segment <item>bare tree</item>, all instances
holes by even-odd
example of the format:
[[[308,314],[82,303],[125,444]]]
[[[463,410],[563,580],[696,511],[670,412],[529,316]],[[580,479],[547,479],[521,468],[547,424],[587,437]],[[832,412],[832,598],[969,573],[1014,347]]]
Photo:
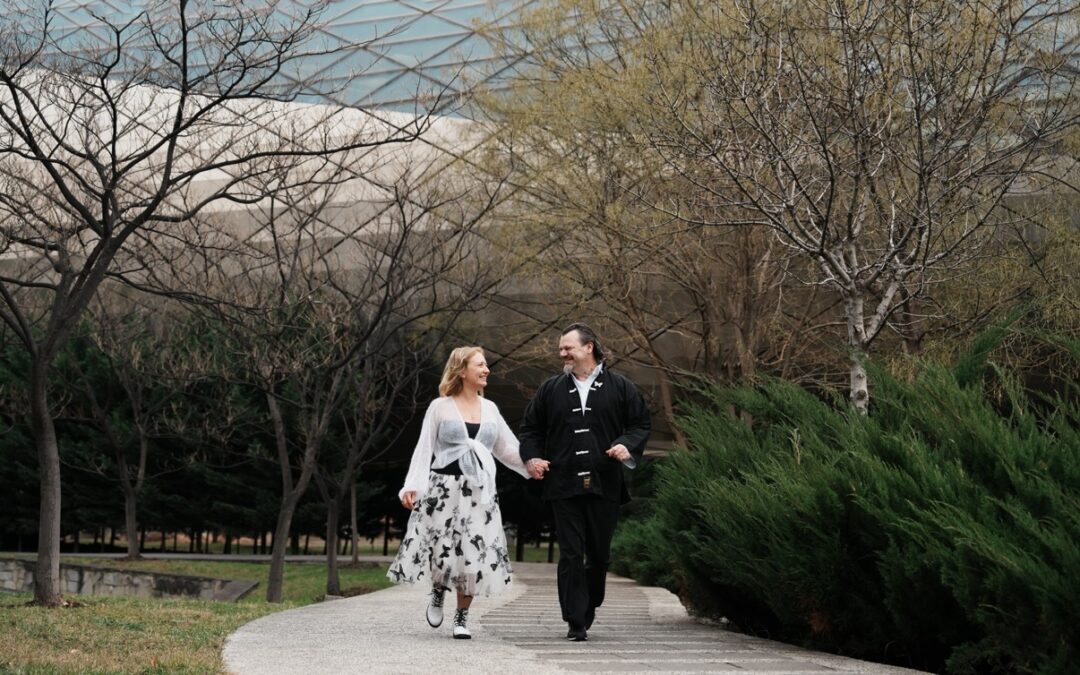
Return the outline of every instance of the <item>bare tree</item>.
[[[1075,4],[1053,0],[905,0],[901,2],[834,0],[797,4],[767,0],[741,0],[716,4],[690,1],[672,3],[670,19],[658,34],[683,49],[660,48],[661,40],[645,42],[642,60],[652,73],[653,99],[668,110],[672,123],[652,130],[651,137],[672,169],[692,180],[704,164],[725,178],[722,191],[700,182],[719,202],[714,224],[731,223],[750,210],[756,222],[771,228],[784,246],[814,264],[817,273],[807,281],[832,292],[841,302],[846,329],[851,403],[859,412],[868,409],[869,393],[864,361],[871,346],[905,304],[930,292],[934,284],[967,272],[1014,218],[1003,205],[1009,196],[1054,179],[1057,141],[1077,123],[1075,92],[1078,38]]]
[[[787,375],[794,371],[793,347],[831,368],[842,350],[855,407],[865,410],[868,393],[863,361],[873,342],[888,330],[916,348],[918,324],[945,318],[933,309],[932,291],[966,276],[1001,250],[1006,230],[1022,222],[1005,205],[1015,195],[1061,182],[1068,153],[1060,140],[1076,123],[1075,81],[1080,63],[1075,2],[1002,0],[991,2],[836,0],[795,4],[778,0],[566,2],[538,3],[520,24],[491,31],[516,72],[505,80],[509,93],[491,97],[484,107],[501,124],[498,139],[511,151],[522,176],[523,213],[562,224],[575,252],[591,237],[596,244],[588,256],[613,264],[604,251],[621,251],[621,264],[589,279],[588,288],[604,289],[603,301],[626,326],[635,347],[648,354],[646,335],[685,331],[691,326],[639,321],[650,313],[642,279],[652,262],[677,263],[672,282],[715,319],[701,321],[702,334],[731,348],[734,358],[717,359],[751,374],[757,364]],[[696,260],[722,262],[700,278],[693,258],[660,254],[666,246],[644,243],[647,229],[673,243],[672,232],[693,232],[694,225],[720,229],[716,253],[698,248]],[[697,289],[711,285],[716,296],[709,299]],[[691,250],[683,240],[669,252]],[[612,299],[643,301],[635,308]]]
[[[222,362],[219,371],[260,392],[273,435],[282,481],[281,503],[274,533],[267,600],[281,601],[285,551],[293,515],[312,478],[318,476],[330,510],[329,538],[335,539],[340,501],[374,444],[406,410],[396,407],[430,354],[464,310],[475,304],[492,277],[476,254],[478,223],[499,197],[498,185],[471,186],[469,198],[445,166],[453,157],[425,146],[384,158],[374,153],[344,161],[297,164],[285,162],[261,178],[276,185],[263,191],[272,196],[250,206],[247,225],[224,236],[219,213],[199,226],[215,243],[179,256],[165,248],[144,248],[136,266],[146,271],[146,285],[182,287],[187,301],[213,319],[208,325],[219,327]],[[345,417],[349,448],[339,474],[320,464],[320,456],[334,422]],[[336,569],[331,569],[331,588],[336,588]]]
[[[352,537],[355,555],[355,487],[363,466],[382,457],[407,427],[406,422],[413,414],[419,403],[419,377],[423,371],[430,368],[432,351],[438,348],[442,336],[417,340],[417,336],[402,332],[393,339],[382,341],[385,347],[361,360],[350,362],[348,382],[350,392],[340,411],[339,430],[340,446],[322,454],[315,468],[314,479],[327,510],[326,531],[327,576],[326,591],[327,595],[339,595],[341,591],[337,552],[341,510],[346,496],[350,496]],[[443,322],[443,328],[449,328],[454,322]]]
[[[655,402],[673,427],[678,387],[700,376],[732,380],[752,379],[760,369],[788,373],[812,342],[803,338],[813,327],[815,304],[788,294],[792,268],[802,264],[782,251],[764,227],[718,229],[700,223],[715,220],[719,204],[713,193],[724,182],[714,167],[700,166],[692,180],[670,170],[649,134],[671,122],[668,110],[650,98],[651,84],[639,56],[662,14],[658,2],[586,4],[543,3],[512,28],[494,34],[518,69],[507,81],[508,89],[483,100],[482,110],[492,119],[492,157],[509,165],[517,195],[505,211],[505,229],[530,232],[530,236],[505,235],[504,247],[527,260],[521,275],[549,294],[547,306],[530,305],[518,297],[504,299],[508,314],[516,313],[522,335],[537,335],[561,316],[588,316],[601,325],[618,358],[652,370],[657,379]]]
[[[189,457],[164,457],[154,473],[149,468],[152,447],[206,425],[193,423],[194,408],[183,401],[192,385],[206,378],[209,370],[204,346],[199,344],[182,310],[156,296],[126,293],[114,285],[103,285],[83,315],[82,342],[87,346],[76,353],[64,352],[56,374],[65,395],[59,396],[57,418],[92,425],[105,440],[104,458],[93,457],[82,463],[66,460],[66,464],[117,483],[123,497],[127,558],[139,558],[138,502],[147,481],[185,466]],[[217,409],[219,427],[231,422],[220,404]]]
[[[27,1],[5,5],[0,52],[0,251],[6,259],[0,281],[0,318],[32,357],[27,386],[41,481],[41,509],[34,601],[47,606],[62,603],[59,583],[60,495],[59,455],[46,385],[50,366],[104,278],[126,273],[116,262],[135,240],[167,240],[175,246],[198,244],[184,238],[185,223],[214,203],[250,203],[266,196],[250,179],[261,174],[265,160],[288,157],[295,161],[414,138],[426,122],[412,118],[400,126],[344,109],[297,102],[310,90],[295,77],[305,60],[343,52],[345,45],[325,44],[319,32],[325,1],[281,12],[276,2],[250,4],[184,0],[154,3],[120,23],[100,17],[107,39],[95,41],[79,32],[54,30],[51,3]]]

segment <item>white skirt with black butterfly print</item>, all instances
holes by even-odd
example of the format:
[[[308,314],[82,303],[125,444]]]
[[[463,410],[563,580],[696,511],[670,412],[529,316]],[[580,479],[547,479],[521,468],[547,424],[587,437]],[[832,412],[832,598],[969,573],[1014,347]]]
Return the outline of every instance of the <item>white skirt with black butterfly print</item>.
[[[387,575],[394,583],[424,583],[446,587],[470,596],[496,594],[511,586],[511,568],[497,498],[485,505],[479,503],[479,493],[466,477],[440,474],[432,472],[429,479],[429,489],[425,497],[416,504],[410,516],[403,541]]]

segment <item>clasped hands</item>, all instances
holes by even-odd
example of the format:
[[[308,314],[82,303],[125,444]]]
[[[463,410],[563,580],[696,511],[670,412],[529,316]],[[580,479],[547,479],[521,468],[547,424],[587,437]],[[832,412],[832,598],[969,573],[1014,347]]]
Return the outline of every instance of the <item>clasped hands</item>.
[[[526,469],[532,479],[539,480],[543,479],[545,474],[550,468],[550,462],[546,460],[538,458],[533,458],[528,461],[526,465]],[[606,455],[621,462],[625,461],[631,457],[629,450],[622,444],[616,444],[606,451]]]
[[[550,461],[538,458],[532,458],[526,464],[526,469],[529,475],[532,479],[539,480],[543,479],[544,475],[550,468]]]

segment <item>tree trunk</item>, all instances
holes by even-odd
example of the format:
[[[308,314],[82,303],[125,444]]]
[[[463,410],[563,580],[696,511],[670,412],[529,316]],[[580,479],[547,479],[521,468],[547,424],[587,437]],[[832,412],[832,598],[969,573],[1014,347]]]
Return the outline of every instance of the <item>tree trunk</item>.
[[[384,515],[384,526],[383,549],[383,556],[388,555],[388,547],[390,528],[391,518],[389,514]]]
[[[127,538],[127,559],[136,559],[140,558],[138,525],[136,516],[137,512],[137,496],[129,481],[122,481],[121,488],[124,496],[125,530]]]
[[[274,532],[270,571],[268,580],[266,597],[268,602],[281,602],[283,597],[283,578],[286,550],[291,529],[291,522],[298,504],[307,487],[311,474],[313,462],[307,460],[301,470],[299,478],[294,482],[287,447],[287,442],[284,418],[277,401],[268,391],[265,397],[273,426],[282,484],[282,496],[276,528]],[[305,449],[305,460],[310,456],[310,447]]]
[[[351,486],[350,491],[350,521],[351,543],[352,548],[351,557],[353,565],[357,565],[359,561],[358,545],[359,539],[357,529],[358,525],[357,508],[357,495],[356,482],[354,481]]]
[[[294,490],[283,496],[274,533],[269,575],[267,586],[266,601],[278,603],[283,601],[283,578],[286,552],[291,524],[302,490]],[[263,540],[265,544],[265,532]]]
[[[340,579],[338,569],[337,553],[339,513],[340,507],[337,499],[330,499],[327,504],[326,541],[327,573],[326,595],[340,595]]]
[[[61,498],[60,462],[54,423],[49,410],[47,392],[47,364],[36,358],[32,365],[29,387],[31,422],[38,457],[40,485],[39,528],[37,558],[34,576],[34,604],[55,607],[63,604],[60,582]]]
[[[670,374],[662,368],[657,368],[658,374],[661,404],[667,422],[675,438],[675,442],[679,447],[686,448],[688,444],[686,437],[676,422],[674,410],[672,391]]]
[[[867,375],[864,361],[865,355],[860,352],[853,353],[849,371],[850,377],[850,398],[852,405],[856,411],[863,415],[867,414],[869,399]]]
[[[849,370],[849,396],[852,407],[858,412],[865,415],[868,409],[869,397],[867,376],[865,366],[866,331],[863,299],[857,291],[850,291],[844,302],[851,362]]]

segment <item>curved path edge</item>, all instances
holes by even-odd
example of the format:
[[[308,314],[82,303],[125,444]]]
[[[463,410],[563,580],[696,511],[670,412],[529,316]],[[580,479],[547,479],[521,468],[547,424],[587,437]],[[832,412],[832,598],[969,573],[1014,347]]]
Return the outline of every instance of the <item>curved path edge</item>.
[[[324,673],[395,673],[427,671],[448,675],[484,672],[562,672],[526,650],[514,647],[479,625],[485,614],[502,607],[525,594],[528,585],[516,581],[508,591],[498,595],[476,598],[470,613],[471,640],[454,640],[451,636],[454,600],[451,594],[446,595],[446,613],[443,624],[437,629],[429,628],[424,617],[428,596],[427,587],[403,585],[356,597],[327,601],[268,615],[246,624],[229,636],[223,650],[225,671],[236,675],[272,675]]]
[[[631,580],[610,575],[606,600],[586,643],[569,643],[564,638],[566,628],[558,612],[554,565],[521,563],[515,564],[514,584],[505,594],[477,598],[470,616],[471,641],[451,639],[452,598],[448,593],[446,619],[438,629],[431,629],[423,619],[429,593],[424,586],[397,586],[366,595],[320,603],[265,616],[245,625],[228,637],[222,655],[227,672],[237,675],[280,675],[296,673],[393,673],[425,671],[449,675],[461,673],[715,673],[719,672],[794,673],[861,673],[867,675],[898,675],[915,671],[808,650],[699,623],[689,616],[675,595],[661,588],[639,586]]]

